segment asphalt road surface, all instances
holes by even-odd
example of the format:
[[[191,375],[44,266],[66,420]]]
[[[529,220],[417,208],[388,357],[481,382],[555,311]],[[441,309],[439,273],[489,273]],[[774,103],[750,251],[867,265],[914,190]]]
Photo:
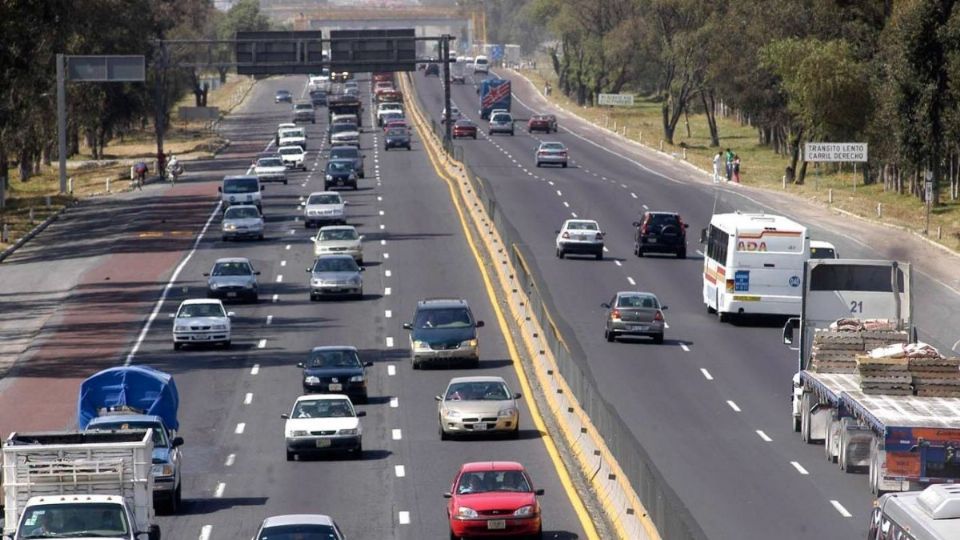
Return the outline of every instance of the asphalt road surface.
[[[309,301],[307,267],[312,261],[312,231],[303,228],[301,202],[310,192],[323,190],[321,142],[325,140],[326,113],[319,108],[316,125],[308,125],[308,171],[290,173],[290,185],[268,184],[263,194],[267,233],[264,241],[225,242],[220,239],[217,185],[222,175],[246,173],[257,153],[268,149],[277,124],[290,119],[290,104],[274,104],[274,92],[284,87],[303,97],[305,76],[261,80],[238,111],[226,118],[221,129],[234,143],[216,159],[185,163],[187,173],[174,189],[189,193],[189,205],[157,206],[168,215],[144,227],[132,242],[126,271],[150,276],[147,297],[131,297],[129,313],[118,314],[112,324],[123,324],[122,343],[107,352],[109,360],[85,358],[82,343],[59,356],[72,375],[53,394],[42,392],[58,368],[50,365],[43,378],[17,379],[16,374],[5,384],[19,391],[20,407],[52,407],[58,414],[29,424],[30,429],[71,427],[77,381],[98,369],[126,361],[153,366],[174,375],[180,391],[181,434],[184,438],[183,512],[158,518],[165,538],[237,539],[252,537],[263,517],[287,513],[323,513],[331,515],[350,539],[447,539],[444,494],[462,462],[486,460],[517,460],[526,465],[536,485],[547,492],[541,499],[545,537],[569,540],[586,536],[538,431],[532,428],[525,402],[521,407],[521,435],[518,440],[438,440],[435,395],[442,393],[449,378],[465,374],[501,375],[516,392],[519,385],[480,276],[444,182],[437,176],[416,136],[412,151],[383,151],[380,130],[373,126],[368,77],[360,78],[366,107],[361,145],[366,155],[366,175],[357,191],[346,191],[348,220],[365,236],[364,299],[357,301]],[[314,345],[356,345],[369,367],[370,403],[363,406],[364,456],[360,462],[346,458],[285,461],[282,415],[301,392],[300,369],[296,365]],[[172,350],[170,314],[182,299],[205,296],[204,276],[218,257],[247,256],[260,272],[260,303],[230,306],[235,313],[232,348]],[[480,330],[481,368],[468,371],[457,369],[412,371],[408,358],[408,335],[400,325],[411,317],[418,299],[442,296],[468,298],[477,317],[490,323]],[[100,328],[95,310],[88,310],[87,348]],[[10,415],[0,418],[4,432],[22,428],[23,421]],[[79,231],[96,216],[84,214],[71,226]],[[187,220],[175,228],[185,233],[173,235],[166,219]],[[50,245],[50,260],[69,256]],[[111,298],[98,297],[101,309],[111,310]],[[116,269],[109,256],[99,265]],[[164,288],[165,296],[159,306],[153,303]],[[151,258],[151,251],[166,253],[166,258]],[[83,322],[83,309],[77,308],[77,322]],[[84,363],[70,363],[74,355],[85,359]],[[43,261],[42,249],[30,254]],[[192,232],[205,231],[196,243]]]
[[[763,210],[750,200],[697,183],[673,181],[655,162],[638,163],[594,144],[595,132],[577,129],[548,134],[529,134],[525,127],[532,110],[519,100],[515,83],[513,107],[517,135],[486,135],[486,122],[479,119],[476,85],[480,76],[468,77],[466,85],[451,85],[452,99],[464,115],[479,123],[480,140],[458,140],[469,166],[491,184],[499,205],[533,255],[533,261],[552,296],[566,340],[582,350],[602,390],[711,539],[813,538],[854,539],[864,536],[872,503],[865,475],[846,474],[825,460],[822,445],[808,446],[789,428],[791,377],[796,372],[796,354],[781,344],[782,319],[753,319],[726,325],[707,313],[702,300],[702,254],[697,252],[699,232],[714,213]],[[669,326],[662,346],[646,341],[607,343],[603,337],[604,310],[599,306],[619,290],[653,291],[669,309],[665,314]],[[638,258],[632,254],[633,222],[646,209],[678,211],[689,225],[687,260],[655,255]],[[955,338],[946,315],[958,312],[958,298],[923,276],[915,276],[915,311],[922,338],[947,352]],[[555,232],[566,218],[598,219],[608,250],[603,261],[583,258],[556,259],[554,252]],[[812,238],[832,241],[846,258],[877,258],[876,252],[846,236],[809,224]],[[444,94],[438,78],[412,75],[419,95],[433,121],[440,122]],[[534,154],[540,140],[563,141],[573,159],[568,169],[535,165]]]

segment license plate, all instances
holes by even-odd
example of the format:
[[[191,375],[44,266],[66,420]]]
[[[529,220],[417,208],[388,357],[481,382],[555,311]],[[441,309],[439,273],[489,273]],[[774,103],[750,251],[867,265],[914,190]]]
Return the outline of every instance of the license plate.
[[[319,439],[317,440],[316,441],[316,447],[320,448],[324,448],[332,446],[331,445],[331,441],[328,439]]]
[[[487,429],[487,424],[483,423],[478,423],[474,424],[473,429],[475,431],[486,431]]]
[[[506,528],[506,521],[502,519],[495,520],[487,520],[487,528],[491,530],[502,530]]]
[[[228,292],[227,295],[227,297],[236,297],[237,295],[237,293],[235,292]]]
[[[342,384],[338,383],[332,383],[334,384],[329,384],[329,390],[332,391],[342,391]]]
[[[655,238],[648,238],[647,242],[651,244],[655,244],[657,243],[657,239]]]
[[[338,179],[337,181],[337,185],[343,185],[343,180]]]
[[[628,328],[632,331],[646,331],[648,327],[643,325],[632,325]]]
[[[201,336],[195,336],[195,339],[198,340],[203,341],[210,340],[211,338],[211,336],[207,335],[203,335]]]

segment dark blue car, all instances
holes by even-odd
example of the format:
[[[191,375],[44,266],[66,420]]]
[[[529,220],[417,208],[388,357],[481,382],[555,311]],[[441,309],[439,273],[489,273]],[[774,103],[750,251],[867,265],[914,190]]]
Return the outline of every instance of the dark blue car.
[[[372,362],[361,362],[356,348],[351,346],[324,346],[311,349],[309,361],[297,364],[303,369],[303,391],[307,394],[344,394],[350,397],[353,403],[367,403],[368,395],[365,368],[372,366]]]

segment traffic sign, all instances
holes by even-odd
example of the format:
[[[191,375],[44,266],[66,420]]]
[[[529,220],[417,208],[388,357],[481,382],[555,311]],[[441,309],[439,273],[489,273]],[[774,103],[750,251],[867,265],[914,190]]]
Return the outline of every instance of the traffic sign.
[[[804,148],[804,160],[808,162],[864,162],[868,161],[868,143],[837,143],[807,142]]]
[[[621,106],[634,106],[634,96],[631,94],[606,94],[602,93],[598,94],[597,105]]]
[[[492,60],[501,60],[504,55],[504,45],[492,45],[491,48],[490,55]]]

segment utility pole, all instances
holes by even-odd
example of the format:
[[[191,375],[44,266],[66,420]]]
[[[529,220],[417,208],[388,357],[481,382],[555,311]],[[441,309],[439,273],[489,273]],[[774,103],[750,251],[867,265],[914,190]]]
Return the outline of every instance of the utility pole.
[[[161,41],[158,48],[154,69],[155,75],[155,128],[157,152],[158,159],[157,168],[162,168],[163,164],[159,162],[159,157],[164,154],[165,115],[166,111],[165,102],[165,94],[167,67],[167,49],[165,44]],[[158,170],[157,174],[162,175],[164,171]]]
[[[59,187],[60,193],[67,193],[67,176],[66,171],[67,151],[66,92],[65,55],[57,53],[56,58],[57,100],[58,151],[59,175]]]
[[[451,108],[450,75],[450,41],[453,37],[448,34],[444,34],[441,39],[441,57],[443,69],[444,101],[445,106],[444,121],[445,126],[444,139],[444,147],[448,148],[452,141]]]

